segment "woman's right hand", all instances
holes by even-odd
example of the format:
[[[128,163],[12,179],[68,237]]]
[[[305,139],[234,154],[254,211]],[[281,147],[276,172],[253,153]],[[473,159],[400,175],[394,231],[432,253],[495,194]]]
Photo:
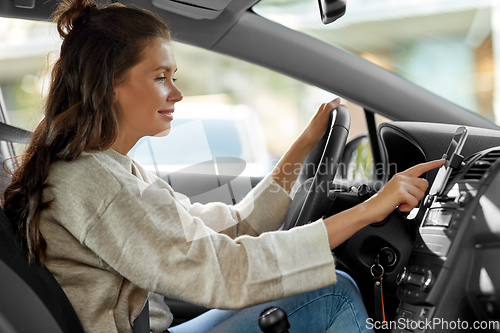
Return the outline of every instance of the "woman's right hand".
[[[394,209],[399,208],[399,210],[407,212],[413,209],[424,196],[428,185],[427,180],[418,177],[428,171],[443,165],[445,160],[436,160],[430,162],[419,164],[402,172],[397,174],[376,194],[366,201],[350,209],[343,211],[324,220],[327,231],[331,250],[342,243],[350,237],[356,232],[369,224],[379,222],[386,218]]]
[[[380,222],[396,208],[403,212],[408,212],[412,210],[424,196],[428,186],[428,181],[419,177],[420,175],[433,169],[440,167],[446,162],[442,159],[416,165],[404,171],[393,176],[391,180],[376,194],[364,203],[367,207],[368,218],[370,223]]]

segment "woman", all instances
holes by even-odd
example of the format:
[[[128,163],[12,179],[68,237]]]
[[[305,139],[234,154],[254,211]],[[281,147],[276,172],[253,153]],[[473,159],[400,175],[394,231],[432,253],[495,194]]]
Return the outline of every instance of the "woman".
[[[60,57],[54,67],[44,118],[32,135],[32,140],[4,195],[3,206],[10,219],[26,242],[30,257],[45,264],[61,285],[74,307],[87,332],[131,332],[133,323],[149,296],[152,332],[162,332],[170,325],[171,314],[159,295],[185,300],[215,308],[244,309],[240,311],[212,310],[187,324],[172,328],[172,332],[258,332],[256,314],[264,307],[262,303],[276,300],[288,313],[294,330],[303,332],[366,331],[363,303],[352,282],[343,275],[336,275],[331,250],[365,225],[383,220],[395,207],[408,212],[423,196],[428,184],[418,175],[442,164],[440,160],[419,165],[395,176],[379,193],[364,203],[327,219],[287,231],[267,232],[278,228],[286,213],[291,200],[288,194],[295,179],[296,171],[283,168],[300,164],[325,131],[329,112],[339,104],[338,100],[322,105],[310,123],[268,176],[237,205],[232,207],[217,203],[206,205],[192,204],[160,179],[148,173],[126,155],[142,136],[168,135],[176,103],[183,97],[175,85],[174,74],[177,70],[168,29],[162,20],[145,11],[115,4],[98,9],[90,0],[75,0],[60,5],[54,18],[63,41]]]

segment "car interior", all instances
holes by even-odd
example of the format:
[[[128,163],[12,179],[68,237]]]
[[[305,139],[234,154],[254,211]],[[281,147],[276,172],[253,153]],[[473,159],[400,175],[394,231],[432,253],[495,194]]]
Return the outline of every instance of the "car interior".
[[[276,71],[354,102],[363,108],[368,132],[362,136],[348,141],[351,118],[347,108],[338,107],[332,114],[327,131],[305,162],[315,165],[314,170],[302,168],[292,203],[282,228],[287,229],[338,213],[367,199],[375,193],[395,174],[419,163],[447,157],[446,166],[423,175],[430,183],[427,197],[411,213],[403,213],[396,209],[384,221],[365,227],[332,251],[337,267],[351,275],[358,285],[370,318],[387,323],[374,329],[379,332],[428,332],[473,331],[473,323],[500,323],[500,270],[496,260],[500,254],[500,127],[493,122],[348,51],[262,17],[252,9],[259,0],[100,0],[99,4],[117,2],[153,11],[168,23],[176,41],[233,57]],[[0,332],[83,332],[82,326],[64,293],[48,270],[36,263],[27,263],[26,251],[1,212],[0,217]],[[177,191],[193,197],[234,181],[237,176],[220,174],[175,174],[175,184],[166,172],[162,175]],[[0,17],[48,21],[57,4],[57,0],[3,0],[0,4]],[[339,165],[349,165],[361,139],[369,139],[374,169],[370,179],[349,179]],[[29,132],[8,124],[5,106],[2,102],[0,125],[0,158],[5,162],[15,154],[12,143],[29,141]],[[174,316],[174,326],[209,310],[197,305],[165,298]],[[323,21],[333,21],[344,13],[346,0],[340,8],[334,6],[330,17],[326,5],[339,2],[323,0]],[[483,331],[500,332],[500,326],[480,326]],[[441,324],[432,328],[418,323],[440,320]],[[378,123],[375,115],[385,116],[391,121]],[[251,186],[255,186],[263,177],[250,177]],[[383,277],[383,292],[376,287]],[[397,328],[389,323],[407,323]],[[2,178],[8,183],[8,173]]]

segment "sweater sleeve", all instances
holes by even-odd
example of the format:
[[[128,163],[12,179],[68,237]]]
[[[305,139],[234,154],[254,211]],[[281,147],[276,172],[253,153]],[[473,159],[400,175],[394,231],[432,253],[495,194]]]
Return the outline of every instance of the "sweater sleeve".
[[[333,259],[329,247],[326,229],[322,220],[287,231],[265,232],[258,237],[242,236],[232,239],[209,228],[200,217],[191,215],[187,208],[166,191],[155,194],[163,196],[163,203],[159,204],[157,199],[152,203],[140,196],[134,188],[123,186],[109,203],[101,215],[92,221],[83,232],[81,241],[101,258],[113,269],[133,283],[147,290],[167,296],[188,301],[209,307],[224,308],[240,308],[323,287],[336,281]]]
[[[287,213],[292,199],[286,191],[276,183],[271,175],[268,175],[237,204],[232,206],[217,202],[207,204],[193,203],[192,205],[187,197],[179,193],[175,192],[174,197],[181,202],[192,216],[199,217],[208,227],[217,232],[221,232],[233,238],[243,235],[251,235],[256,236],[267,231],[277,230],[280,226]]]

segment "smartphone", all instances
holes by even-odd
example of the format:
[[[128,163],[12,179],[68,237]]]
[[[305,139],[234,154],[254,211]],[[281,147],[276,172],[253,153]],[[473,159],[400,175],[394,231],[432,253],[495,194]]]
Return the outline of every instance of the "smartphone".
[[[429,191],[429,196],[432,197],[438,196],[442,194],[446,186],[449,177],[453,168],[458,166],[453,166],[454,158],[460,158],[461,163],[461,156],[460,154],[465,142],[468,135],[468,128],[465,126],[460,126],[456,131],[445,154],[441,157],[446,160],[445,164],[439,169],[437,174]]]

